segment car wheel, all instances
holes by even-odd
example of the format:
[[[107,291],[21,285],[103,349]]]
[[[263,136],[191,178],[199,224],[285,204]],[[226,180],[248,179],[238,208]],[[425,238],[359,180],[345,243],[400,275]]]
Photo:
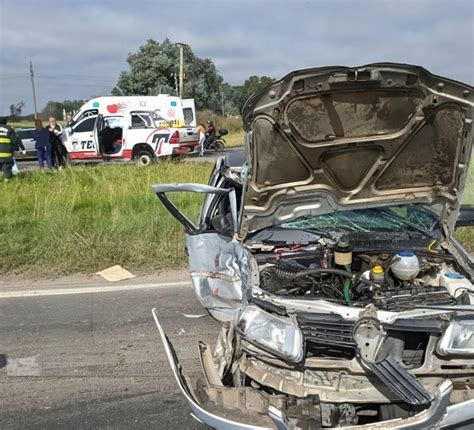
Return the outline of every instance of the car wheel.
[[[152,164],[155,160],[154,156],[148,151],[144,150],[140,150],[134,157],[134,161],[137,166],[148,166]]]

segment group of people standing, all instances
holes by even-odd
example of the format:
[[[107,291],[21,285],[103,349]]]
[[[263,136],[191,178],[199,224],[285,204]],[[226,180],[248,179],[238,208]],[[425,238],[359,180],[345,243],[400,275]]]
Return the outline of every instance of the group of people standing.
[[[43,127],[43,122],[39,119],[35,120],[35,129],[33,132],[33,138],[35,141],[35,148],[37,152],[38,163],[40,169],[44,169],[45,161],[48,168],[51,169],[54,167],[61,169],[65,166],[67,159],[67,151],[62,142],[61,137],[64,131],[62,126],[57,122],[55,117],[49,117],[48,123],[48,127]]]
[[[35,129],[33,132],[33,138],[35,141],[35,148],[37,152],[38,161],[40,169],[44,169],[44,163],[50,169],[56,168],[61,169],[66,165],[67,157],[67,151],[61,139],[64,130],[54,117],[49,117],[48,126],[44,128],[41,120],[35,120]],[[5,117],[0,117],[0,170],[2,171],[4,180],[9,180],[13,175],[13,171],[15,164],[14,152],[19,151],[24,155],[27,153],[21,139],[12,127],[7,124],[9,118]]]

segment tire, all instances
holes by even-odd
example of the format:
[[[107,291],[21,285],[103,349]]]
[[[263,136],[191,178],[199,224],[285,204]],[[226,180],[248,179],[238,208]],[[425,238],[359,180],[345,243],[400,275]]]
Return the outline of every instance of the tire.
[[[155,161],[155,157],[149,151],[145,150],[141,150],[137,152],[133,158],[134,161],[137,166],[148,166],[154,163]]]
[[[224,151],[225,147],[225,141],[224,141],[221,139],[214,141],[215,150],[219,152],[220,152]]]

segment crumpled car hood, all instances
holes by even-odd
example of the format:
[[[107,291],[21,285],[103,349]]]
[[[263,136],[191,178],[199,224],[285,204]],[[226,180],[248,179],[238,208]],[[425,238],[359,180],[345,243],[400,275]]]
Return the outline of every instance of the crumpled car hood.
[[[339,210],[373,207],[406,202],[434,204],[447,234],[452,234],[467,174],[471,154],[472,138],[471,132],[474,97],[473,86],[433,75],[421,67],[401,64],[383,63],[354,68],[336,67],[316,68],[293,72],[250,98],[243,109],[244,128],[247,133],[249,172],[245,188],[241,235],[284,222]]]

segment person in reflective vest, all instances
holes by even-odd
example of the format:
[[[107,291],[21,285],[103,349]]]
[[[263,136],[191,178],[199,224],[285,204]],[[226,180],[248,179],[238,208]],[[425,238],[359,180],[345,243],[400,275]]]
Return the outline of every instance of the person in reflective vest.
[[[0,169],[2,170],[4,179],[7,180],[11,178],[12,174],[12,169],[14,165],[14,152],[16,148],[22,149],[22,152],[24,152],[24,147],[21,140],[15,132],[13,128],[7,125],[7,117],[0,117]]]

